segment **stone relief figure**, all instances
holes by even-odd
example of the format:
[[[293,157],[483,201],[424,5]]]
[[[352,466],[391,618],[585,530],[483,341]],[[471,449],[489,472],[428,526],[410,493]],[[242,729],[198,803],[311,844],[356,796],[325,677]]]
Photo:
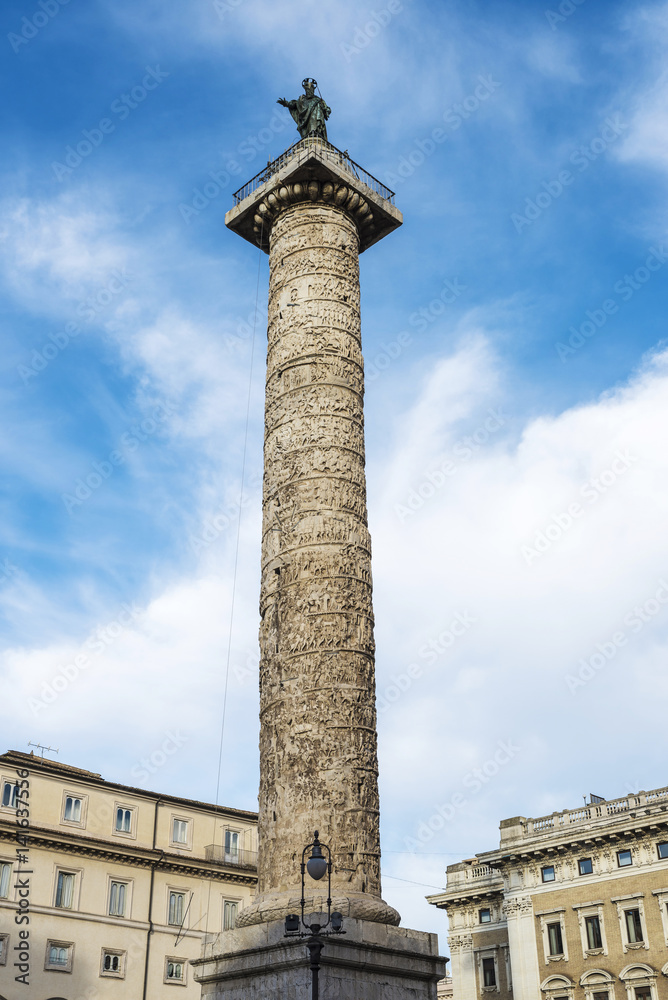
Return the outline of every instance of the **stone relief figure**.
[[[315,95],[315,90],[317,86],[317,81],[311,78],[306,78],[302,83],[305,93],[295,100],[278,99],[277,103],[287,108],[295,121],[300,135],[302,139],[312,136],[317,136],[327,141],[326,122],[332,112],[322,98]]]

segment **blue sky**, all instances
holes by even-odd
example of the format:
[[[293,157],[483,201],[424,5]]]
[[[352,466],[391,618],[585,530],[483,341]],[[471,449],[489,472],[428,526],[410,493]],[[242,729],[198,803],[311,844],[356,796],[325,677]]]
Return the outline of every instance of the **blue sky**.
[[[234,191],[297,138],[293,123],[274,101],[298,96],[303,76],[315,76],[331,109],[329,139],[395,191],[405,225],[361,259],[370,523],[373,535],[385,895],[414,927],[445,932],[446,919],[422,898],[444,882],[444,865],[495,845],[501,818],[578,806],[587,791],[611,797],[665,784],[665,663],[668,641],[667,455],[668,355],[665,345],[668,3],[398,2],[365,7],[345,0],[285,3],[262,0],[82,0],[10,3],[2,10],[4,119],[0,240],[3,508],[0,560],[4,746],[24,750],[29,739],[60,747],[60,759],[122,782],[254,809],[257,785],[257,620],[267,259],[223,227]],[[216,779],[233,588],[235,601],[220,788]],[[233,579],[248,390],[250,409],[236,585]],[[179,734],[180,750],[145,773],[169,733]]]

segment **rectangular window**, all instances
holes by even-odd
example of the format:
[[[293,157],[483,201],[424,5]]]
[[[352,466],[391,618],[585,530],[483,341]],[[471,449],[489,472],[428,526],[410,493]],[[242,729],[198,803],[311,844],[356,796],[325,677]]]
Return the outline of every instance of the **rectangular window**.
[[[492,987],[496,986],[496,980],[495,963],[493,958],[485,958],[482,960],[483,980],[483,985],[487,987]]]
[[[661,859],[668,859],[668,842],[662,842],[657,845],[658,853],[658,857]]]
[[[479,910],[479,923],[486,923],[491,922],[491,910],[487,908]]]
[[[184,978],[185,961],[167,959],[165,975],[166,980],[183,982]]]
[[[625,911],[625,917],[628,939],[629,944],[641,943],[644,941],[640,913],[639,909],[631,909]]]
[[[0,965],[7,965],[7,960],[9,948],[9,934],[0,934]]]
[[[172,891],[169,895],[169,900],[168,923],[171,925],[181,926],[183,921],[185,893]]]
[[[3,807],[15,809],[17,805],[17,800],[19,787],[18,784],[5,781],[3,785],[2,802]]]
[[[11,876],[11,864],[3,862],[0,865],[0,898],[8,898]]]
[[[550,882],[555,880],[555,871],[554,866],[545,866],[541,868],[541,876],[543,882]]]
[[[561,924],[558,922],[547,924],[549,948],[549,954],[552,956],[563,955],[563,946]]]
[[[65,805],[63,818],[66,821],[81,823],[82,803],[82,799],[67,795],[65,801]]]
[[[598,916],[587,916],[585,919],[585,924],[587,940],[587,950],[594,950],[602,948],[602,939],[600,925],[600,921]]]
[[[635,989],[635,1000],[652,1000],[650,987],[644,986]]]
[[[585,858],[578,861],[578,868],[580,876],[590,874],[593,872],[593,864],[591,858]]]
[[[223,906],[223,930],[235,929],[238,909],[238,903],[235,901],[231,901],[225,900]]]
[[[118,916],[124,916],[125,912],[127,892],[127,883],[116,881],[111,881],[110,887],[109,908],[109,915]]]
[[[132,810],[119,807],[116,811],[116,819],[115,828],[117,832],[123,832],[127,833],[131,832]]]
[[[49,949],[48,962],[51,965],[55,965],[66,966],[68,961],[68,951],[67,947],[55,945],[50,945]]]
[[[592,1000],[609,1000],[609,993],[606,991],[600,991],[593,994]]]
[[[72,908],[73,904],[75,875],[71,873],[58,872],[55,903],[55,907],[66,908]]]
[[[119,979],[124,977],[124,959],[125,953],[121,952],[102,950],[102,957],[100,974],[104,976],[114,977]]]
[[[47,942],[45,968],[48,970],[66,972],[71,972],[72,968],[73,950],[73,945],[70,943],[51,940]]]
[[[225,861],[228,863],[239,863],[239,833],[229,830],[225,830]]]
[[[618,866],[621,867],[630,866],[632,863],[632,857],[631,850],[625,849],[617,852],[617,856]]]
[[[188,822],[184,820],[174,819],[173,822],[173,835],[172,839],[175,844],[187,844],[188,840]]]

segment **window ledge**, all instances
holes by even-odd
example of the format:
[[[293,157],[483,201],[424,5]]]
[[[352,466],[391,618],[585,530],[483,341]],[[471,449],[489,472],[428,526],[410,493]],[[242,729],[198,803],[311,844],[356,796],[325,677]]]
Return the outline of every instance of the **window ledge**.
[[[595,949],[587,949],[585,952],[585,956],[588,957],[600,955],[605,954],[603,947]]]
[[[564,953],[560,953],[562,954],[548,956],[548,961],[551,962],[558,962],[562,961],[566,958],[565,957]]]
[[[627,949],[632,950],[637,950],[642,949],[646,947],[645,942],[636,942],[634,943],[629,943],[626,945]]]

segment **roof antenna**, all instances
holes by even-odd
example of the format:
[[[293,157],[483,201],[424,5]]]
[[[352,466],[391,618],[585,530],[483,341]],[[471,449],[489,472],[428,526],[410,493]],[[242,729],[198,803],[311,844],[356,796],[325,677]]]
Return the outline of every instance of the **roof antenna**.
[[[59,749],[49,747],[28,741],[28,746],[32,746],[42,751],[41,754],[41,758],[44,759],[44,753],[47,752],[59,753]]]

